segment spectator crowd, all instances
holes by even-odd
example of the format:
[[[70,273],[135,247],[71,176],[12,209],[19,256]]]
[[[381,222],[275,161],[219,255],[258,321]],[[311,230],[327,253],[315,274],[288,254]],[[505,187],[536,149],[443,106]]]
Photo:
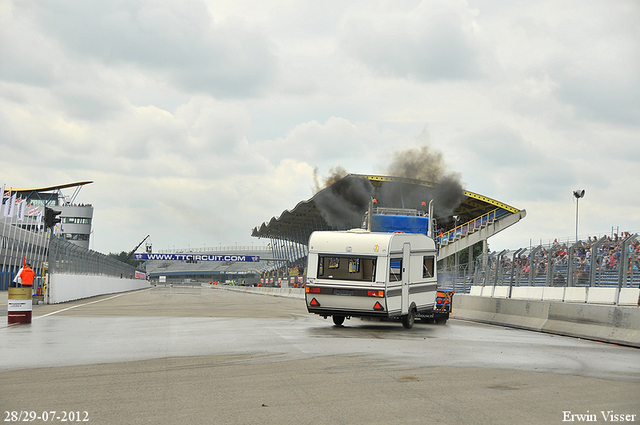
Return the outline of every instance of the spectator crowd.
[[[599,239],[590,235],[586,241],[580,241],[573,246],[573,278],[574,284],[583,285],[589,283],[592,267],[595,267],[596,277],[608,276],[610,280],[617,277],[625,255],[628,259],[627,266],[628,283],[640,279],[640,241],[638,237],[633,237],[625,250],[624,244],[631,236],[628,232],[624,232],[620,235],[616,234]],[[536,282],[545,281],[549,266],[553,267],[551,284],[555,286],[564,286],[566,282],[570,256],[570,246],[565,243],[560,243],[557,239],[549,246],[524,250],[522,254],[516,256],[514,265],[512,255],[506,254],[501,257],[500,263],[494,262],[489,265],[491,275],[498,271],[499,275],[498,279],[503,282],[510,279],[512,275],[520,282],[525,282],[531,275]],[[482,267],[479,259],[478,267]]]

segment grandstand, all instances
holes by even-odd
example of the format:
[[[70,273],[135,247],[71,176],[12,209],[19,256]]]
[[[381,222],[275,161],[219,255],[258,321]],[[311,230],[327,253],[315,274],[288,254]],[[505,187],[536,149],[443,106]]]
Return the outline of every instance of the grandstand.
[[[469,191],[463,190],[459,197],[457,205],[453,205],[450,209],[438,205],[438,196],[443,196],[436,183],[419,180],[389,176],[350,174],[320,191],[310,199],[301,202],[293,208],[253,229],[252,236],[271,239],[271,246],[278,250],[276,254],[298,268],[304,267],[304,259],[306,255],[306,247],[310,234],[316,230],[344,230],[362,226],[362,220],[370,199],[374,199],[380,207],[401,209],[410,208],[426,209],[429,201],[433,198],[435,205],[435,235],[439,245],[439,259],[443,259],[478,242],[483,241],[514,224],[526,216],[526,212],[491,198]]]

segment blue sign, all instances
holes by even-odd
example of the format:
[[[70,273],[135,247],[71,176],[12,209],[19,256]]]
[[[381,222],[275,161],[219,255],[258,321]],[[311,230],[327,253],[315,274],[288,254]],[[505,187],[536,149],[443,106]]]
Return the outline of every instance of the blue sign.
[[[139,253],[141,254],[135,254],[135,260],[154,260],[177,261],[201,261],[234,262],[260,262],[260,256],[252,256],[232,254],[223,255],[207,254],[165,254]]]

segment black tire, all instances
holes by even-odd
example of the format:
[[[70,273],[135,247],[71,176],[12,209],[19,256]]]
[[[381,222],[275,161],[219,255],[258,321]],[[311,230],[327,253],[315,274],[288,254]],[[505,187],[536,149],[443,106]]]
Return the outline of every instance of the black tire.
[[[332,318],[334,325],[339,326],[340,326],[344,323],[345,317],[346,316],[334,315],[333,314]]]
[[[415,312],[413,308],[410,308],[408,314],[402,317],[402,323],[405,329],[410,329],[413,327],[415,320]]]

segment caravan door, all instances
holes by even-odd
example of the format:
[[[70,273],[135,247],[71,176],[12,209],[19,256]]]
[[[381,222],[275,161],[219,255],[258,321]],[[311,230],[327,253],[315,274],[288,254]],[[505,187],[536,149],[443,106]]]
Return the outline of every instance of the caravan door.
[[[402,293],[401,310],[401,314],[404,315],[408,314],[409,310],[409,294],[410,272],[410,259],[411,245],[409,242],[405,242],[403,246],[402,273]]]

